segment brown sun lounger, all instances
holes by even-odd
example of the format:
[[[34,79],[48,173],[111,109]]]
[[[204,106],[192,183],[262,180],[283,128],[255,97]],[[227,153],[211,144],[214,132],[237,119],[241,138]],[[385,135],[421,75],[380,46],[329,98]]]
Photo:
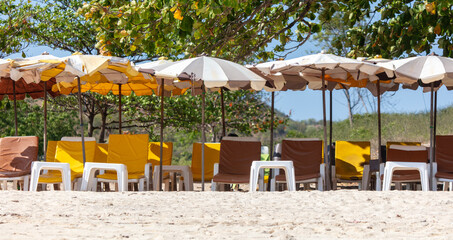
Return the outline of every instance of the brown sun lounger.
[[[25,136],[21,137],[7,137],[0,139],[0,181],[23,181],[24,185],[23,189],[28,190],[29,179],[31,171],[31,164],[33,161],[37,161],[38,155],[38,137],[34,136]]]
[[[296,183],[309,183],[314,182],[318,184],[318,190],[323,190],[325,170],[324,171],[325,166],[322,162],[322,141],[314,139],[284,139],[282,142],[281,161],[288,160],[293,161],[295,172],[295,179]],[[276,182],[286,182],[285,174],[281,173],[276,176]]]
[[[214,176],[212,180],[212,190],[216,189],[217,184],[240,184],[249,183],[250,179],[250,168],[253,161],[259,161],[261,156],[261,142],[254,138],[228,137],[224,137],[221,142],[219,164],[214,166]]]
[[[433,189],[437,190],[437,182],[453,182],[453,135],[445,135],[441,136],[436,136],[435,153],[435,161],[433,165]],[[444,190],[446,190],[446,185],[444,185]],[[450,186],[450,192],[452,189]]]
[[[424,156],[418,156],[416,155],[422,153],[416,153],[412,151],[408,153],[406,151],[402,151],[394,148],[390,149],[390,146],[421,146],[421,142],[395,142],[389,141],[386,145],[386,154],[387,156],[386,161],[393,161],[410,162],[423,161],[418,158]],[[393,173],[392,180],[397,183],[397,188],[400,188],[399,183],[406,182],[415,182],[420,181],[420,173],[416,170],[412,170],[404,171],[398,170]],[[385,164],[381,162],[380,171],[381,175],[381,179],[383,179],[383,171]]]

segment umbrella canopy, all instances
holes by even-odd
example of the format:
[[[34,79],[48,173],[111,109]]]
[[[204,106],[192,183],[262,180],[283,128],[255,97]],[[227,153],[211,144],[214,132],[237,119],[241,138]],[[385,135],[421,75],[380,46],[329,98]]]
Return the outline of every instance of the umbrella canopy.
[[[2,59],[0,59],[0,77],[4,77],[8,75],[8,69],[10,66],[10,61]]]
[[[45,92],[47,92],[53,97],[61,95],[57,92],[52,92],[51,90],[53,85],[56,83],[54,78],[48,81],[46,85],[44,82],[36,83],[32,82],[27,84],[24,79],[19,79],[17,82],[9,78],[1,78],[0,83],[0,101],[4,96],[8,96],[10,100],[14,100],[14,93],[13,88],[15,89],[15,100],[24,100],[27,95],[34,99],[40,98],[44,97]],[[13,84],[15,85],[14,88]]]
[[[47,55],[40,55],[28,58],[21,58],[12,60],[11,67],[8,76],[13,80],[17,81],[23,79],[27,83],[38,83],[42,81],[48,81],[63,71],[65,66],[62,59],[51,55],[45,54]]]
[[[391,61],[386,63],[378,64],[386,69],[390,72],[394,71],[397,77],[397,81],[412,83],[419,80],[424,83],[431,83],[442,79],[443,84],[447,86],[453,86],[453,59],[445,57],[432,55],[428,56],[421,56]]]
[[[103,83],[112,82],[118,84],[125,84],[131,79],[136,78],[141,79],[141,74],[135,68],[131,62],[127,59],[115,57],[95,55],[87,55],[75,54],[71,56],[63,58],[56,58],[49,55],[43,55],[36,58],[24,59],[18,59],[13,61],[13,66],[10,73],[12,80],[23,78],[27,82],[34,82],[47,81],[54,77],[57,83],[63,82],[77,84],[78,89],[79,107],[80,126],[83,150],[83,158],[85,163],[84,135],[80,89],[81,83]]]
[[[232,90],[245,89],[262,90],[266,83],[266,80],[249,70],[243,66],[233,62],[217,58],[202,56],[200,57],[192,58],[175,62],[159,65],[151,68],[155,72],[149,71],[158,78],[169,78],[171,79],[178,78],[182,80],[191,80],[194,82],[202,82],[206,88],[220,88],[224,87]]]

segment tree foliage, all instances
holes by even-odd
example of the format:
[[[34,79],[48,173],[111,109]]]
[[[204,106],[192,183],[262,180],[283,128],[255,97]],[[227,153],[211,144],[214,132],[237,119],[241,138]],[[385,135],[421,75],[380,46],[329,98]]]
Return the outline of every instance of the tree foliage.
[[[29,45],[30,33],[28,30],[29,20],[31,16],[30,9],[30,5],[22,5],[23,1],[9,0],[2,0],[0,3],[0,58],[4,58],[8,55],[19,52]]]
[[[162,1],[142,0],[138,1],[120,0],[93,0],[80,8],[79,13],[96,26],[98,43],[97,47],[106,49],[114,54],[123,52],[127,55],[144,54],[150,57],[159,56],[166,56],[176,58],[183,56],[193,57],[203,53],[235,61],[242,61],[256,58],[264,60],[275,58],[275,54],[284,55],[304,44],[312,33],[320,31],[319,21],[328,20],[335,10],[335,3],[330,1],[318,1],[314,0],[296,1],[287,0],[283,1],[270,0],[258,1],[204,0],[195,1],[183,0]],[[274,40],[275,46],[268,45]]]
[[[453,40],[451,36],[453,32],[453,11],[451,1],[443,0],[374,0],[370,1],[358,0],[340,2],[340,11],[345,12],[343,20],[350,28],[347,34],[348,40],[345,44],[352,48],[348,55],[352,57],[381,55],[385,58],[399,57],[403,55],[427,54],[433,51],[433,48],[437,47],[443,51],[441,55],[451,57],[453,56]],[[360,21],[364,21],[369,23],[361,27],[356,27],[355,24]],[[336,38],[335,43],[339,48],[342,43],[341,38]],[[365,40],[370,38],[370,42]]]

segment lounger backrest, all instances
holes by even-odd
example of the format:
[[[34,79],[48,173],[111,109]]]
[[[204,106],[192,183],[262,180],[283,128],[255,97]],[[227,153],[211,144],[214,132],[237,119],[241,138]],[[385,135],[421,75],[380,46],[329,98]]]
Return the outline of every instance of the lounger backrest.
[[[220,151],[221,143],[205,143],[205,166],[204,177],[205,181],[210,181],[213,177],[213,167],[215,163],[219,163],[220,155]],[[202,175],[202,147],[202,143],[193,143],[192,160],[191,168],[193,175],[194,181],[201,181]]]
[[[81,142],[73,141],[58,141],[56,151],[55,158],[55,162],[69,163],[71,171],[75,173],[83,173],[83,150]],[[96,143],[95,141],[85,141],[85,156],[87,162],[93,162],[95,153]]]
[[[370,142],[362,141],[336,141],[335,148],[335,164],[336,176],[342,179],[347,179],[351,180],[360,179],[363,175],[364,165],[369,163],[370,157]]]
[[[237,136],[234,140],[222,139],[220,150],[219,169],[219,173],[225,174],[250,175],[250,168],[253,161],[259,161],[261,152],[261,143],[258,141],[253,141],[242,139]]]
[[[61,141],[65,141],[80,142],[82,141],[82,138],[80,137],[63,137],[62,136]],[[94,137],[84,137],[84,141],[96,141]]]
[[[108,144],[106,143],[98,143],[96,144],[95,153],[94,162],[105,163],[107,162],[108,150]]]
[[[322,162],[322,140],[302,139],[284,139],[282,142],[282,147],[281,160],[289,160],[293,161],[296,176],[301,175],[314,174],[320,172],[320,165]]]
[[[148,134],[138,134],[134,135],[126,134],[111,134],[109,137],[109,141],[107,163],[118,163],[125,164],[127,167],[128,173],[140,173],[144,172],[144,168],[147,162],[148,156],[148,141],[149,137]]]
[[[29,173],[31,169],[31,164],[33,161],[37,161],[38,155],[38,137],[34,136],[25,136],[23,137],[5,137],[0,140],[0,171],[5,172]]]
[[[437,169],[440,173],[441,172],[453,173],[453,135],[449,135],[439,136],[440,135],[436,136],[435,149],[435,160],[437,163]]]
[[[160,142],[149,142],[148,162],[153,164],[151,166],[155,166],[160,164]],[[163,160],[162,164],[165,165],[171,165],[172,162],[173,144],[172,142],[164,142],[163,145]]]
[[[55,161],[55,157],[57,145],[58,141],[48,141],[47,145],[46,154],[46,162],[53,162]]]
[[[428,152],[426,147],[422,146],[412,146],[394,145],[390,145],[390,146],[387,153],[387,161],[402,162],[428,162]]]

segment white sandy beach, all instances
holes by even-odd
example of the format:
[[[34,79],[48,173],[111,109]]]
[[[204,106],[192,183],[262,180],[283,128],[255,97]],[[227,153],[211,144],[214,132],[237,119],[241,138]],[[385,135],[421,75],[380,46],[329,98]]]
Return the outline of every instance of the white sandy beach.
[[[256,239],[261,238],[284,239],[365,239],[373,238],[406,239],[420,238],[449,239],[453,237],[453,192],[427,192],[403,191],[381,192],[360,192],[356,190],[341,190],[328,192],[308,191],[263,193],[233,192],[130,192],[125,193],[66,192],[55,191],[37,192],[0,191],[0,239],[123,239]]]

